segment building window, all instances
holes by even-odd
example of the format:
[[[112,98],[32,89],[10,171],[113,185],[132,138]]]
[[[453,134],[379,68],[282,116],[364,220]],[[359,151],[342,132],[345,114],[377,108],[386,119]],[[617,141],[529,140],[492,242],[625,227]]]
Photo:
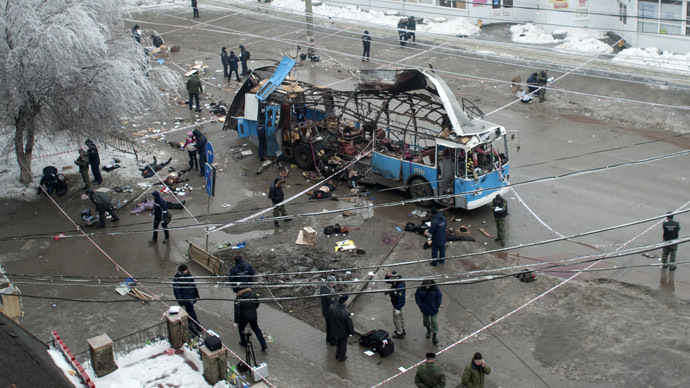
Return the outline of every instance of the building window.
[[[627,24],[627,5],[625,5],[621,3],[619,3],[619,21],[623,23],[623,24]]]
[[[503,7],[506,8],[513,8],[513,0],[504,0],[503,3]]]
[[[679,0],[640,0],[638,4],[638,16],[639,14],[638,30],[640,32],[682,35],[682,18],[683,2]]]
[[[452,8],[465,9],[465,4],[467,0],[439,0],[439,6],[448,7]]]

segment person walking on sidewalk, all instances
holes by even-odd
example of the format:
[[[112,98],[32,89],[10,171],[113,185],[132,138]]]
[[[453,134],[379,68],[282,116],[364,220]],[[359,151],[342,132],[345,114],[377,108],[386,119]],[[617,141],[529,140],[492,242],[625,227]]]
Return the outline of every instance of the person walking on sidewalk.
[[[258,319],[257,310],[259,306],[258,296],[249,287],[241,290],[237,293],[234,305],[234,324],[238,329],[240,337],[240,346],[245,347],[247,346],[247,338],[244,331],[248,323],[256,336],[261,346],[262,352],[267,351],[267,345],[262,332],[258,325]]]
[[[492,208],[496,226],[497,230],[497,236],[495,241],[500,241],[501,246],[505,246],[505,222],[508,215],[508,204],[506,200],[498,193],[492,202]]]
[[[424,280],[419,288],[418,287],[415,293],[415,300],[423,315],[423,325],[426,329],[426,338],[430,338],[433,334],[433,343],[438,344],[439,342],[437,337],[438,327],[437,317],[442,301],[442,294],[440,289],[435,284],[434,280]]]
[[[182,264],[178,266],[178,270],[173,279],[173,289],[174,295],[179,305],[185,309],[189,317],[188,320],[189,328],[193,334],[198,336],[201,329],[198,323],[198,319],[194,307],[194,305],[200,296],[193,277],[189,271],[187,264]]]
[[[151,241],[149,241],[149,244],[156,244],[158,240],[158,227],[162,224],[164,234],[164,238],[163,243],[167,243],[169,240],[169,232],[167,228],[171,218],[168,212],[167,205],[166,201],[162,199],[158,191],[153,191],[152,194],[154,198],[154,207],[151,214],[154,216],[153,227],[153,236]]]
[[[203,87],[200,79],[198,69],[190,77],[187,81],[186,86],[189,96],[189,100],[188,104],[191,111],[194,105],[193,102],[197,103],[196,104],[196,112],[200,112],[201,108],[199,100],[199,94],[203,92]]]
[[[445,378],[444,371],[439,366],[435,364],[435,360],[436,354],[431,352],[426,353],[426,362],[418,367],[415,377],[415,385],[419,388],[445,388]]]
[[[369,34],[368,30],[365,30],[364,33],[361,38],[363,46],[362,62],[367,61],[365,62],[369,62],[370,52],[370,48],[372,39],[370,35]]]
[[[487,366],[480,352],[474,354],[472,361],[466,366],[462,375],[462,383],[465,388],[484,388],[485,376],[491,373],[491,368]]]
[[[663,241],[669,241],[678,239],[680,227],[679,223],[673,220],[673,214],[667,214],[666,220],[663,223]],[[670,261],[670,270],[673,271],[677,268],[675,264],[676,260],[677,244],[674,244],[663,247],[662,252],[662,268],[665,268],[669,266],[668,261]]]
[[[91,167],[91,171],[94,178],[93,182],[97,184],[102,184],[103,180],[100,170],[100,159],[98,150],[94,142],[90,139],[86,139],[85,144],[87,147],[87,151],[89,163]]]
[[[234,283],[232,288],[235,293],[237,293],[241,290],[248,287],[250,283],[254,282],[254,277],[256,273],[253,267],[250,263],[244,261],[242,257],[238,255],[235,258],[235,265],[231,269],[229,273],[229,282]]]
[[[336,351],[335,358],[342,362],[347,359],[347,341],[350,336],[354,335],[354,328],[350,312],[346,308],[345,304],[348,299],[348,295],[341,295],[338,300],[338,303],[331,305],[329,312],[331,321],[332,335],[336,341]]]
[[[191,0],[191,5],[193,9],[193,17],[195,18],[199,18],[199,13],[198,9],[197,0]]]
[[[399,280],[402,276],[395,271],[391,271],[385,275],[385,279],[391,279],[387,282],[391,285],[391,290],[386,293],[390,298],[391,303],[393,307],[393,319],[395,330],[393,334],[393,338],[401,339],[405,337],[404,318],[402,309],[405,304],[405,299],[406,293],[404,281]]]
[[[445,247],[447,240],[447,222],[444,216],[435,209],[432,209],[431,213],[432,215],[432,219],[429,227],[424,234],[431,238],[431,248],[432,258],[431,265],[436,267],[439,263],[444,265],[445,259]]]
[[[322,285],[319,290],[321,303],[322,314],[325,320],[326,326],[326,341],[331,345],[336,345],[337,342],[332,333],[332,326],[330,316],[330,310],[331,306],[337,303],[338,296],[335,291],[335,286],[336,276],[329,275],[325,284]]]
[[[99,227],[105,227],[105,220],[106,212],[110,214],[113,222],[117,222],[119,218],[114,212],[112,208],[111,199],[107,195],[103,193],[97,192],[91,189],[87,189],[85,193],[91,200],[94,204],[97,211],[99,215]]]
[[[199,176],[205,176],[205,170],[207,161],[207,157],[206,150],[207,140],[206,136],[201,133],[199,129],[194,129],[193,134],[196,139],[196,144],[199,162]]]
[[[279,176],[275,178],[275,179],[269,190],[268,196],[271,200],[273,205],[276,205],[284,201],[284,193],[282,187],[286,182],[285,178]],[[284,205],[280,205],[273,208],[273,217],[284,216],[288,216]],[[278,220],[275,220],[274,223],[275,227],[279,227],[280,225]],[[292,220],[290,219],[285,219],[286,223]]]

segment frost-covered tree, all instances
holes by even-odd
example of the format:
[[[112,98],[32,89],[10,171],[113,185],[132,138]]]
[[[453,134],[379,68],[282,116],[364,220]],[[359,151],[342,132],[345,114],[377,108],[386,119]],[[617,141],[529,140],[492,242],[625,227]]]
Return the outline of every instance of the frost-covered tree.
[[[124,11],[121,0],[0,0],[1,7],[0,26],[0,62],[0,123],[3,135],[0,141],[13,143],[20,170],[20,182],[27,184],[32,180],[31,159],[35,138],[66,130],[74,135],[94,134],[106,130],[120,118],[141,114],[146,110],[159,111],[166,107],[168,93],[174,94],[181,83],[180,76],[163,66],[149,64],[142,47],[133,40],[129,29],[121,21]]]

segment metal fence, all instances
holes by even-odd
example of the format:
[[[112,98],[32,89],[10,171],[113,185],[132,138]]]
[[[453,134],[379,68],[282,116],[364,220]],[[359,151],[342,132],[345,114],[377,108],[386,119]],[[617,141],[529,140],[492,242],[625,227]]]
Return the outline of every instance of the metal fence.
[[[113,340],[113,351],[116,359],[121,356],[123,356],[136,350],[141,349],[159,340],[167,340],[168,336],[166,322],[162,322],[155,325]],[[89,351],[88,349],[80,353],[74,355],[77,360],[81,363],[84,368],[92,366]]]

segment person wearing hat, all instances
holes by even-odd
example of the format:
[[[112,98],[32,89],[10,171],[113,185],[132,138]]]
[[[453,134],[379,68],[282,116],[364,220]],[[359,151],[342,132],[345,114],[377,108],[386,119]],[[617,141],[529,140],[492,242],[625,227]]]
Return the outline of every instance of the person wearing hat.
[[[491,373],[491,368],[487,366],[480,352],[475,353],[471,362],[465,368],[462,377],[462,383],[465,388],[484,388],[485,376]]]
[[[369,34],[368,30],[365,30],[364,33],[361,38],[363,46],[362,62],[367,61],[365,62],[369,62],[370,52],[370,48],[372,39],[370,35]]]
[[[229,70],[228,77],[227,75],[228,81],[232,80],[233,71],[234,72],[236,81],[239,82],[241,81],[239,76],[238,69],[238,65],[240,60],[234,52],[235,51],[230,51],[230,54],[228,58]]]
[[[100,170],[100,159],[98,150],[94,142],[90,139],[86,139],[85,144],[87,147],[87,152],[89,163],[91,167],[91,171],[93,175],[93,181],[97,184],[102,184],[103,180]]]
[[[678,238],[680,227],[679,223],[673,220],[673,215],[669,212],[665,220],[662,225],[663,229],[663,240],[667,241],[679,239]],[[675,264],[676,260],[677,244],[671,244],[673,245],[668,245],[662,248],[662,268],[665,268],[669,266],[668,261],[670,261],[670,270],[673,271],[677,268]]]
[[[350,312],[346,308],[345,304],[348,299],[348,295],[341,295],[338,299],[338,303],[331,305],[329,309],[329,315],[331,323],[332,336],[336,341],[336,352],[335,356],[340,362],[347,360],[347,341],[350,336],[354,335],[354,328]]]
[[[445,388],[445,378],[444,371],[439,366],[435,364],[435,360],[436,354],[431,352],[426,353],[426,362],[418,367],[415,377],[415,385],[420,388]]]
[[[192,131],[187,131],[187,137],[184,144],[181,148],[182,150],[187,149],[189,160],[190,170],[199,170],[199,163],[197,155],[197,145],[196,147],[197,140]]]
[[[205,168],[207,161],[206,146],[208,142],[206,136],[201,133],[199,129],[193,130],[193,134],[196,140],[196,146],[198,155],[199,171],[199,176],[204,176]]]
[[[405,337],[404,318],[402,309],[405,304],[406,291],[405,290],[405,283],[399,279],[403,277],[395,271],[391,271],[385,275],[385,279],[389,279],[388,283],[391,283],[391,291],[386,293],[390,298],[391,303],[393,307],[393,319],[395,330],[393,334],[393,338],[401,339]]]
[[[423,316],[423,325],[426,329],[426,338],[431,338],[433,333],[433,343],[438,344],[439,342],[437,338],[438,326],[437,317],[442,300],[442,294],[440,289],[435,284],[434,280],[424,280],[419,288],[418,287],[415,293],[415,300]]]
[[[157,48],[163,45],[164,43],[162,37],[159,35],[153,34],[149,36],[152,41],[153,46]]]
[[[107,195],[103,193],[97,192],[91,189],[87,189],[85,193],[91,200],[94,204],[99,215],[99,223],[100,227],[105,227],[105,220],[106,212],[110,214],[113,222],[117,222],[119,218],[114,212],[111,203],[111,199]]]
[[[432,258],[431,265],[436,267],[439,263],[444,265],[445,259],[445,247],[447,240],[447,221],[445,217],[434,208],[431,211],[432,219],[429,228],[424,232],[427,237],[430,237],[431,241],[431,248]]]
[[[240,337],[240,344],[243,348],[247,346],[247,336],[244,331],[248,323],[256,336],[261,346],[262,352],[267,351],[267,345],[262,332],[258,325],[258,319],[257,310],[259,306],[258,295],[251,290],[251,288],[246,287],[237,293],[234,305],[234,324],[238,329]]]
[[[235,258],[235,265],[231,269],[229,273],[229,282],[233,284],[232,290],[236,293],[245,288],[246,288],[248,284],[254,282],[254,276],[257,274],[251,264],[244,261],[242,257],[238,255]]]
[[[154,217],[153,228],[153,235],[152,240],[149,241],[149,244],[156,244],[158,239],[158,227],[162,224],[164,234],[164,238],[163,243],[167,243],[169,240],[169,232],[167,227],[171,219],[168,212],[166,200],[163,200],[158,191],[153,191],[152,193],[154,200],[154,205],[153,209],[151,213]]]
[[[199,99],[199,94],[203,92],[203,87],[201,81],[199,77],[199,71],[195,70],[186,83],[186,87],[189,95],[189,99],[188,103],[190,111],[196,102],[196,112],[200,112],[201,110]]]
[[[275,178],[275,179],[269,190],[268,196],[271,200],[273,205],[276,205],[284,201],[284,193],[282,187],[286,181],[284,177],[279,176]],[[273,208],[273,217],[284,216],[288,216],[284,205],[280,205]],[[278,220],[275,220],[274,223],[275,227],[279,227],[280,225]],[[291,221],[291,219],[285,219],[286,222]]]
[[[238,47],[240,48],[240,52],[239,59],[242,65],[242,75],[250,74],[250,70],[248,69],[247,62],[250,58],[250,53],[242,44]]]
[[[190,331],[195,335],[199,335],[201,328],[198,323],[199,322],[194,308],[194,305],[199,297],[199,293],[193,277],[189,271],[187,264],[182,264],[178,266],[178,270],[173,279],[173,289],[174,295],[179,305],[183,307],[189,316],[188,322]]]
[[[319,291],[320,295],[322,314],[325,320],[326,326],[326,342],[332,345],[338,344],[332,334],[332,326],[330,320],[330,307],[337,303],[338,298],[335,290],[335,286],[336,277],[332,275],[328,275],[325,283],[321,286]]]
[[[501,246],[505,246],[505,237],[506,239],[505,224],[506,218],[508,215],[508,204],[506,200],[498,193],[492,202],[492,208],[496,226],[497,230],[497,236],[495,241],[500,241]]]

